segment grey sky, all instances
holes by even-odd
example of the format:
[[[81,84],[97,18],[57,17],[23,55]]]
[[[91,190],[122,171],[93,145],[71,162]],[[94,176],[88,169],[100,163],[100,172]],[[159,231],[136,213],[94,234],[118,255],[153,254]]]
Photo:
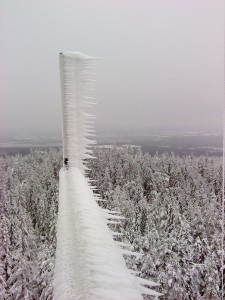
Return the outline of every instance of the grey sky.
[[[133,130],[183,130],[222,131],[224,48],[224,5],[222,0],[126,0],[122,1],[84,0],[39,1],[29,0],[0,0],[0,39],[1,113],[1,134],[16,133],[61,134],[61,106],[58,59],[58,53],[65,50],[77,51],[103,58],[95,63],[95,71],[97,82],[95,95],[98,101],[95,111],[97,115],[97,129],[106,131],[110,129]]]

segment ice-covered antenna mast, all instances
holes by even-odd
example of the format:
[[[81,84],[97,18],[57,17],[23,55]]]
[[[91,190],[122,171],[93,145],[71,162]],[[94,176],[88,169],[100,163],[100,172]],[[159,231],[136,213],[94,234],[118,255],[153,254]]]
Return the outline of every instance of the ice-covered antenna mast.
[[[162,295],[144,286],[158,286],[154,282],[137,277],[127,268],[122,255],[140,255],[129,251],[129,245],[114,241],[114,237],[121,234],[110,230],[107,224],[114,224],[118,226],[122,217],[115,211],[101,209],[97,203],[100,198],[92,189],[84,175],[85,171],[84,161],[89,155],[90,151],[89,146],[94,142],[87,139],[87,135],[92,134],[92,116],[84,111],[85,107],[89,105],[91,99],[89,94],[92,84],[90,77],[90,64],[93,59],[83,54],[71,52],[62,52],[60,56],[60,64],[62,99],[63,131],[63,144],[64,166],[60,171],[58,221],[57,226],[57,242],[53,297],[53,300],[142,300],[142,294],[152,295],[157,297]]]
[[[92,135],[92,127],[91,125],[93,116],[84,112],[85,106],[89,106],[92,101],[90,94],[92,86],[90,70],[91,66],[91,62],[94,58],[82,54],[77,52],[67,52],[60,53],[60,68],[61,82],[62,104],[63,135],[63,155],[64,165],[72,167],[78,167],[83,169],[83,159],[87,158],[89,150],[86,148],[95,142],[87,139],[87,135]]]

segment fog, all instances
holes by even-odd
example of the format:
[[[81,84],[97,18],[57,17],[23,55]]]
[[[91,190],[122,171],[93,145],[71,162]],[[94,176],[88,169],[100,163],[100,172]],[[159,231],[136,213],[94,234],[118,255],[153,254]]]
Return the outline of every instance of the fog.
[[[96,0],[76,1],[49,1],[11,1],[1,0],[0,5],[0,62],[1,90],[0,133],[2,137],[12,134],[19,135],[25,134],[34,135],[61,135],[61,102],[58,53],[66,50],[77,51],[102,58],[94,63],[94,74],[97,81],[95,94],[98,104],[93,110],[97,117],[96,125],[98,133],[121,132],[182,131],[222,132],[224,52],[224,5],[222,0],[189,0],[111,1]]]

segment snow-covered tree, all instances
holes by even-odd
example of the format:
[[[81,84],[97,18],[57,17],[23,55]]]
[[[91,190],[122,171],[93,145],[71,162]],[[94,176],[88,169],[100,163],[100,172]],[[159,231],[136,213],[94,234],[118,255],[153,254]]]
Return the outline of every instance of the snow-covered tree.
[[[98,186],[98,191],[108,202],[102,202],[103,207],[118,211],[127,219],[121,220],[121,228],[117,225],[109,225],[118,227],[118,231],[125,235],[116,237],[119,242],[131,243],[131,250],[143,253],[142,257],[125,256],[128,268],[141,272],[139,276],[146,279],[151,279],[162,284],[156,289],[165,294],[161,299],[192,299],[217,300],[221,299],[221,215],[222,183],[222,157],[191,156],[181,157],[174,155],[161,155],[137,154],[132,150],[114,148],[110,149],[94,148],[94,155],[97,159],[89,161],[89,176],[97,180],[93,184]],[[58,174],[62,164],[62,152],[52,149],[46,152],[34,151],[30,155],[0,158],[0,256],[0,299],[7,300],[15,299],[15,293],[10,295],[15,287],[22,291],[19,296],[26,295],[33,299],[52,300],[52,284],[55,261],[56,237],[56,218],[58,210]],[[140,226],[135,227],[135,202],[138,198],[140,217],[146,213],[145,231]],[[141,185],[142,191],[137,198],[138,193],[129,193],[129,189],[135,184]],[[14,275],[20,272],[21,267],[24,271],[24,277]],[[202,163],[204,167],[204,173],[200,167]],[[21,227],[25,227],[25,233]]]

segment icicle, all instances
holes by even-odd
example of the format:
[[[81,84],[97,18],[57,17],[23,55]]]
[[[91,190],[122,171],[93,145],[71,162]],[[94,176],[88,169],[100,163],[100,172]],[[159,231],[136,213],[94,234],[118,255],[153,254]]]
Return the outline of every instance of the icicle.
[[[136,275],[140,275],[142,273],[139,271],[137,271],[129,269],[130,273],[136,276]]]
[[[125,249],[121,249],[121,253],[124,255],[133,256],[140,257],[144,255],[142,254],[137,252],[133,252]]]
[[[107,214],[106,217],[108,220],[124,220],[127,218],[124,217],[111,214]]]
[[[146,286],[144,285],[152,287],[156,286],[160,286],[161,285],[150,280],[145,279],[140,277],[136,277],[136,279],[141,285]]]
[[[123,236],[124,234],[120,232],[111,231],[112,235],[115,236]]]
[[[118,225],[119,224],[120,226],[121,222],[108,220],[107,221],[106,223],[109,224],[114,224]]]

